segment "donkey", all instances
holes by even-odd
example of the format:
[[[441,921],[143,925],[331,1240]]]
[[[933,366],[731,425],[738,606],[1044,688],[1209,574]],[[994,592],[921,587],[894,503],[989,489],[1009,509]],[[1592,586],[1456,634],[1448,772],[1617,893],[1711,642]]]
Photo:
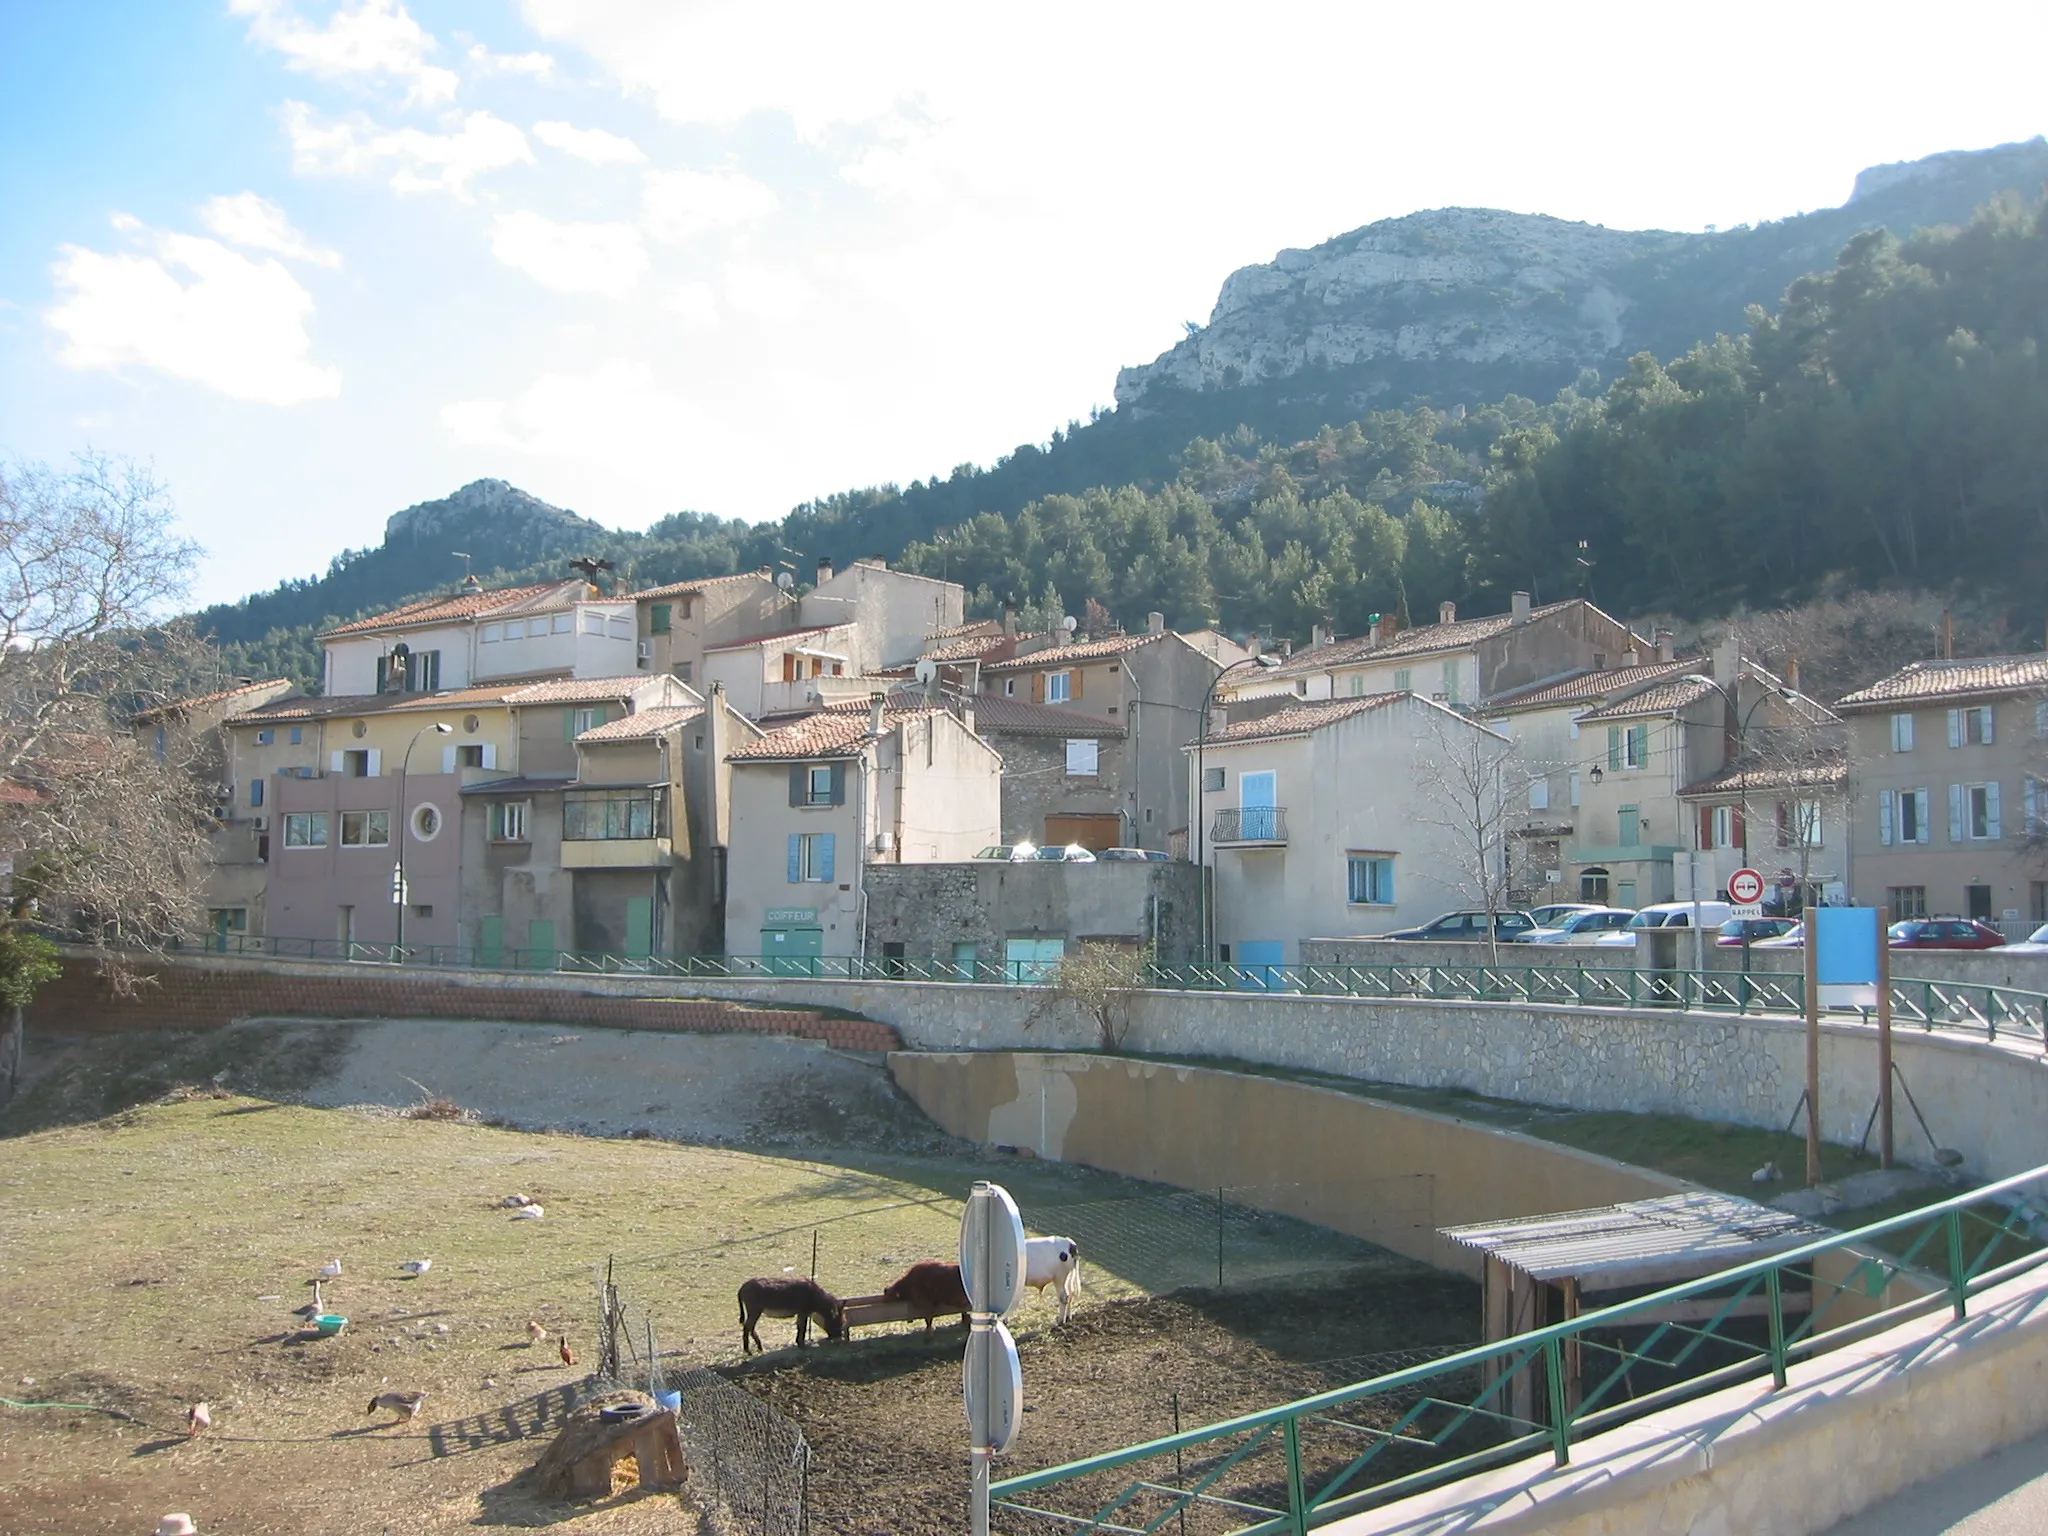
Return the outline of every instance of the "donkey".
[[[813,1280],[787,1277],[760,1277],[747,1280],[737,1290],[742,1326],[742,1354],[747,1356],[749,1340],[756,1349],[766,1352],[755,1326],[761,1317],[796,1319],[796,1346],[801,1347],[807,1343],[810,1323],[815,1316],[829,1338],[842,1341],[847,1335],[843,1303]]]

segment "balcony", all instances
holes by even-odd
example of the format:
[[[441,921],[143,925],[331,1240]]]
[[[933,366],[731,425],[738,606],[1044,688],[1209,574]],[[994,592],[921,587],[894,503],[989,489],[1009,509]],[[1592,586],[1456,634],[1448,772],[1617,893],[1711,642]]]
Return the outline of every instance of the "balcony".
[[[561,861],[564,868],[579,869],[662,867],[673,863],[667,816],[666,795],[655,791],[568,792],[564,799]]]
[[[1253,806],[1218,810],[1209,840],[1214,847],[1285,847],[1288,841],[1285,807]]]
[[[566,869],[639,869],[668,867],[674,863],[672,844],[667,837],[620,838],[564,840],[561,846],[561,866]]]

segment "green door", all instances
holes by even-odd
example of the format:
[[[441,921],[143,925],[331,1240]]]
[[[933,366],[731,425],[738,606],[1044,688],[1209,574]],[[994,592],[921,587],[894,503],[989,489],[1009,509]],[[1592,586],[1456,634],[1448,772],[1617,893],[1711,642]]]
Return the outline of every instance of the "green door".
[[[625,957],[632,959],[647,959],[653,954],[653,901],[651,897],[632,897],[626,903],[625,936]]]
[[[1065,941],[1063,937],[1045,938],[1013,938],[1006,940],[1005,957],[1008,980],[1020,984],[1040,984],[1048,981],[1065,954]]]
[[[558,956],[555,946],[555,924],[550,920],[531,920],[528,925],[526,962],[528,967],[537,970],[552,970],[557,968]]]
[[[788,928],[764,928],[761,932],[761,951],[770,974],[793,975],[814,975],[818,968],[814,962],[822,953],[822,928],[792,927]]]
[[[503,945],[503,916],[485,916],[479,920],[476,965],[487,968],[498,968],[504,964]]]

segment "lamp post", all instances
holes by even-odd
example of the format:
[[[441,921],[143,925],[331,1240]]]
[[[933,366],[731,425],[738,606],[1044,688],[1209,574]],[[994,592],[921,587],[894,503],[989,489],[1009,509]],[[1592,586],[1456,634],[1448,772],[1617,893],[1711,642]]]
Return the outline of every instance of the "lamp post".
[[[393,953],[394,962],[403,963],[405,917],[408,893],[405,871],[406,803],[410,756],[422,736],[431,733],[443,735],[452,734],[452,727],[444,722],[434,722],[420,728],[413,736],[402,759],[398,803],[398,824],[392,833],[397,851],[394,868],[391,893],[396,912],[395,943]]]
[[[1212,678],[1199,711],[1196,750],[1197,782],[1191,813],[1194,828],[1199,900],[1198,933],[1204,964],[1213,958],[1212,912],[1209,896],[1211,877],[1204,861],[1205,792],[1205,751],[1209,719],[1216,688],[1228,669],[1224,667]],[[1281,666],[1280,658],[1262,653],[1251,658],[1259,668],[1272,669]]]

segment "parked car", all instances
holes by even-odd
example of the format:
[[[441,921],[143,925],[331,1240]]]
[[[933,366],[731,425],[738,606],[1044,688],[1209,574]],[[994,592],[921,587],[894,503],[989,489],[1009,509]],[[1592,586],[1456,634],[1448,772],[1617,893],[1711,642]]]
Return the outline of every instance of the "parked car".
[[[971,857],[975,860],[1008,861],[1013,857],[1014,849],[1012,845],[988,845]]]
[[[1803,948],[1805,939],[1805,926],[1803,921],[1796,921],[1785,932],[1775,937],[1757,941],[1751,945],[1753,949]]]
[[[1539,929],[1553,929],[1561,927],[1566,918],[1576,913],[1605,910],[1598,903],[1569,902],[1545,904],[1529,910]]]
[[[1888,931],[1888,946],[1893,949],[1953,949],[1972,950],[2002,947],[2007,944],[2002,932],[1989,923],[1953,916],[1896,921]]]
[[[1782,917],[1760,917],[1756,918],[1732,918],[1722,924],[1716,942],[1718,946],[1741,946],[1746,939],[1753,945],[1758,942],[1777,938],[1799,925],[1794,919]]]
[[[1650,928],[1688,929],[1692,926],[1694,906],[1698,906],[1702,925],[1718,928],[1732,917],[1731,904],[1721,901],[1703,901],[1698,903],[1680,902],[1659,903],[1639,909],[1623,929],[1600,936],[1595,942],[1602,945],[1617,946],[1635,946],[1639,933]]]
[[[1631,909],[1590,907],[1568,913],[1554,926],[1541,927],[1519,936],[1517,942],[1528,944],[1553,945],[1591,945],[1602,935],[1625,927],[1635,914]]]
[[[1377,936],[1386,939],[1464,942],[1484,941],[1487,937],[1487,913],[1474,910],[1448,913],[1422,926],[1395,931]],[[1518,911],[1506,911],[1494,914],[1494,934],[1500,941],[1513,942],[1521,935],[1534,930],[1536,925],[1529,913]]]
[[[1101,861],[1124,862],[1151,861],[1170,862],[1170,855],[1161,851],[1122,847],[1113,847],[1098,851],[1096,858]]]
[[[1096,862],[1096,854],[1078,844],[1040,846],[1025,842],[1015,846],[1009,857],[1009,862]]]
[[[2031,932],[2027,939],[2005,946],[2008,954],[2037,954],[2048,953],[2048,923],[2045,923]]]

